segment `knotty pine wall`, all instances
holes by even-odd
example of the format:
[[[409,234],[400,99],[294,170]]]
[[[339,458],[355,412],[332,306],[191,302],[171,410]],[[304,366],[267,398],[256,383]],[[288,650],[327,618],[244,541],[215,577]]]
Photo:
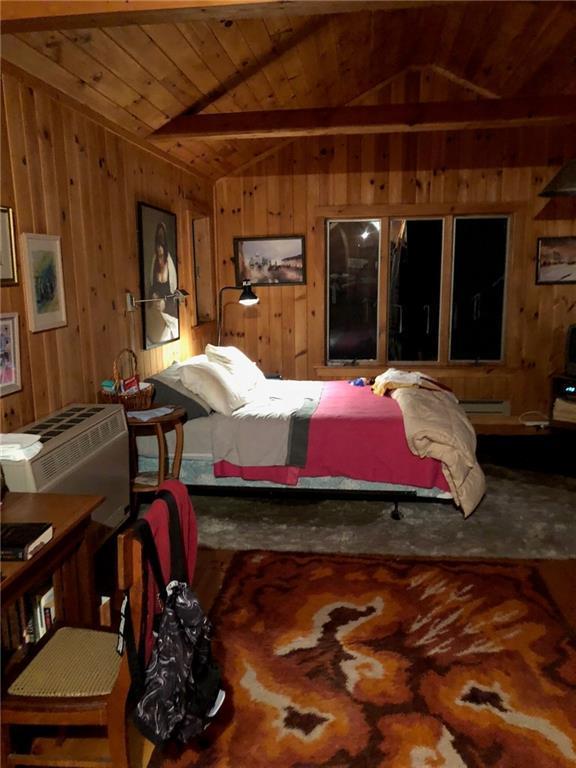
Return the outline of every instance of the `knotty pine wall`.
[[[561,127],[370,136],[320,137],[285,143],[284,148],[238,175],[217,181],[215,194],[216,263],[219,286],[234,284],[233,236],[305,234],[307,285],[296,287],[259,287],[260,305],[247,310],[232,302],[227,291],[223,343],[237,344],[267,372],[278,372],[286,378],[350,377],[369,371],[322,369],[325,359],[325,242],[323,224],[326,217],[378,217],[401,208],[408,215],[441,213],[505,211],[515,214],[512,252],[509,260],[505,364],[495,366],[442,366],[432,369],[464,399],[510,399],[513,413],[549,407],[549,375],[563,370],[566,327],[576,321],[576,285],[535,285],[536,240],[539,236],[576,235],[573,201],[547,201],[537,195],[566,159],[576,156],[576,126]],[[387,265],[387,247],[383,244],[383,260]]]
[[[16,239],[21,232],[61,235],[68,326],[40,333],[28,333],[22,282],[14,287],[1,288],[1,312],[19,312],[20,324],[22,391],[2,398],[2,431],[10,431],[71,402],[95,402],[100,381],[111,376],[114,357],[123,347],[133,347],[138,354],[140,373],[146,377],[177,359],[202,351],[213,326],[192,327],[194,312],[192,296],[180,310],[180,340],[147,352],[143,352],[140,311],[128,314],[125,310],[125,291],[129,290],[139,297],[140,289],[135,207],[139,200],[175,212],[178,219],[179,284],[193,294],[190,218],[212,212],[212,186],[135,146],[43,92],[5,74],[2,78],[2,162],[1,204],[14,208]],[[20,266],[19,244],[16,255]]]

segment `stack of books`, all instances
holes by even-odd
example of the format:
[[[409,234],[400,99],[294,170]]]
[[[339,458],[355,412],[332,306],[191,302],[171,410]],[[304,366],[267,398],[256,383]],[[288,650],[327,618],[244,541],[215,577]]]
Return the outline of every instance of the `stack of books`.
[[[3,522],[0,527],[0,556],[2,560],[28,560],[43,546],[53,538],[53,527],[51,523],[45,522],[17,522],[13,523]]]
[[[576,401],[567,400],[562,398],[555,398],[552,417],[554,421],[559,421],[576,423]]]
[[[55,610],[54,589],[51,583],[46,583],[37,594],[26,594],[4,609],[1,627],[1,644],[4,652],[14,652],[24,644],[38,642],[51,628],[55,621]]]

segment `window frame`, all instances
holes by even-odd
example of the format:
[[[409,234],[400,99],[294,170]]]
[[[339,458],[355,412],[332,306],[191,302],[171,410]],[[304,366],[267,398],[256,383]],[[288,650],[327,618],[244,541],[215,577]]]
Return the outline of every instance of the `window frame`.
[[[324,348],[326,361],[316,368],[353,368],[356,363],[367,369],[390,365],[401,368],[417,364],[423,368],[456,370],[468,368],[472,365],[479,369],[506,369],[520,364],[519,354],[509,342],[517,324],[514,318],[519,305],[519,298],[510,281],[519,259],[518,251],[522,244],[522,232],[529,210],[526,200],[512,200],[505,202],[466,202],[460,203],[382,204],[320,205],[315,208],[315,217],[320,231],[324,222],[325,274],[325,302],[328,298],[329,283],[328,266],[328,221],[380,221],[379,301],[378,306],[378,359],[365,361],[328,361],[328,308],[324,310],[325,328]],[[386,265],[382,264],[382,241],[389,243],[389,221],[394,218],[419,219],[443,219],[443,243],[440,293],[439,352],[437,361],[388,361],[387,329],[389,288],[389,251],[386,256]],[[504,298],[502,310],[502,357],[497,361],[450,360],[454,251],[455,218],[508,218],[504,282]]]
[[[381,327],[383,312],[381,301],[382,244],[383,222],[381,217],[350,217],[345,218],[337,217],[325,219],[325,250],[326,254],[325,263],[325,322],[326,326],[325,341],[325,355],[326,365],[332,367],[343,366],[368,365],[378,363],[381,358],[382,339],[381,334]],[[377,220],[379,224],[378,229],[379,233],[377,263],[378,267],[376,284],[377,288],[376,339],[376,358],[341,358],[331,360],[329,356],[330,338],[329,313],[330,301],[330,269],[329,227],[331,223],[364,222],[375,223]]]
[[[452,217],[451,260],[451,278],[449,298],[449,311],[447,349],[447,364],[452,365],[468,365],[501,364],[505,362],[507,355],[507,336],[506,332],[508,311],[508,282],[511,247],[512,214],[475,214],[471,213],[463,214],[454,213]],[[494,359],[464,359],[452,360],[450,356],[452,344],[452,324],[454,304],[454,276],[456,233],[456,219],[507,219],[504,268],[504,284],[502,308],[502,317],[500,342],[501,350],[500,358]]]
[[[388,248],[387,255],[388,259],[387,270],[388,275],[386,299],[386,312],[385,316],[386,320],[385,334],[386,340],[386,353],[385,362],[389,365],[438,365],[441,361],[441,352],[442,346],[441,341],[443,329],[442,327],[443,307],[443,281],[445,268],[446,222],[447,217],[443,215],[434,216],[432,215],[390,215],[387,220],[388,242]],[[388,326],[390,301],[391,279],[390,270],[391,266],[390,259],[390,250],[391,246],[390,233],[390,222],[396,219],[402,219],[407,222],[410,221],[441,221],[442,225],[442,233],[440,255],[439,305],[438,318],[438,331],[437,354],[436,359],[432,360],[390,360],[388,353]]]

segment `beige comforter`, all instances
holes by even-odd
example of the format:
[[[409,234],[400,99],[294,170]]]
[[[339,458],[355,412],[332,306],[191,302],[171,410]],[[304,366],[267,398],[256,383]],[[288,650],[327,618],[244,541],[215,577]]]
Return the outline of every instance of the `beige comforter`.
[[[476,459],[476,437],[474,429],[454,395],[447,392],[427,390],[416,387],[396,389],[391,395],[398,403],[402,412],[407,440],[411,451],[419,457],[431,457],[442,462],[443,471],[456,504],[461,507],[465,517],[471,514],[483,497],[485,490],[485,480],[484,475]]]

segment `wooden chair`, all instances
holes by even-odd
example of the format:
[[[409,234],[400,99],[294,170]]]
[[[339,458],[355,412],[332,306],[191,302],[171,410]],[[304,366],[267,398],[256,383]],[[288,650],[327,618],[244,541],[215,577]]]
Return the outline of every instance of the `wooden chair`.
[[[1,704],[2,728],[2,766],[33,766],[43,765],[82,768],[101,768],[107,765],[116,768],[130,768],[126,704],[130,683],[130,675],[126,652],[121,658],[116,652],[117,634],[110,632],[65,627],[55,632],[9,686]],[[129,529],[118,537],[118,581],[120,590],[130,590],[130,608],[135,632],[141,625],[143,591],[141,544]],[[11,750],[13,726],[26,726],[32,740],[29,754],[19,754]],[[45,731],[56,731],[55,735],[45,737]],[[48,691],[67,695],[43,695]]]

